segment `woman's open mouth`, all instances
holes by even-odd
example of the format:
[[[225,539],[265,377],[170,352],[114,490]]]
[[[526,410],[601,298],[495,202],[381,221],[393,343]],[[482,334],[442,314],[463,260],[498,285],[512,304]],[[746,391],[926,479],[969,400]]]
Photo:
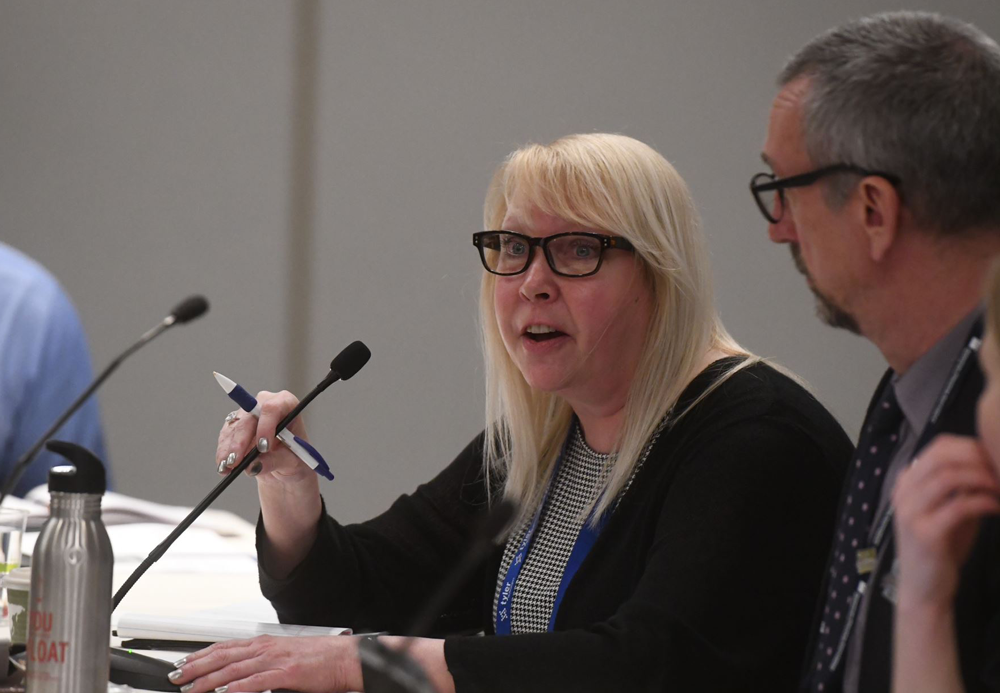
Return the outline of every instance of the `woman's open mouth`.
[[[529,340],[538,343],[550,341],[562,337],[566,336],[566,334],[552,327],[545,325],[530,325],[525,330],[523,336]]]

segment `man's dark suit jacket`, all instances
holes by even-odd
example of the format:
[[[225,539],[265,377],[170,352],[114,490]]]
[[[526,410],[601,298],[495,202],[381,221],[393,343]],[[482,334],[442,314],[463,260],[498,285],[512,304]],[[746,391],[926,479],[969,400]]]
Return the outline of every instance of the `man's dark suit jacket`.
[[[993,517],[983,522],[975,545],[962,573],[956,601],[956,628],[962,675],[967,693],[1000,692],[1000,518]],[[894,537],[889,536],[868,589],[872,594],[867,618],[860,664],[859,693],[888,693],[891,689],[892,653],[894,606],[883,593],[895,558]],[[934,432],[969,436],[976,435],[976,404],[984,385],[983,374],[974,358],[947,407],[943,410]],[[891,374],[886,374],[869,407],[868,415]]]

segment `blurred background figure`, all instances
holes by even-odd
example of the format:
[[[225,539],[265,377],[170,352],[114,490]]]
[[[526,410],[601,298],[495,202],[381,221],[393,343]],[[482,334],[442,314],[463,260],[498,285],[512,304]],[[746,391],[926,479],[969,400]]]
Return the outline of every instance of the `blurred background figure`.
[[[87,340],[75,308],[55,278],[42,266],[16,249],[0,243],[0,480],[5,480],[15,464],[39,437],[87,386],[93,377]],[[92,397],[55,435],[60,439],[75,442],[89,449],[103,461],[107,459],[97,400]],[[48,468],[64,463],[64,459],[43,449],[18,482],[13,493],[20,497],[35,486],[46,483]]]
[[[963,567],[968,562],[984,517],[1000,514],[1000,484],[997,479],[1000,468],[1000,345],[1000,265],[995,264],[986,288],[987,313],[985,337],[979,351],[979,360],[986,381],[977,408],[977,437],[939,436],[900,477],[892,496],[898,519],[895,526],[899,555],[899,596],[896,621],[893,690],[897,693],[952,693],[997,689],[997,652],[984,648],[993,665],[984,677],[966,687],[962,682],[958,651],[955,601]],[[994,567],[998,564],[996,551],[986,550],[999,544],[988,536],[978,544],[976,563],[988,562]],[[981,530],[994,538],[999,526],[995,519]]]

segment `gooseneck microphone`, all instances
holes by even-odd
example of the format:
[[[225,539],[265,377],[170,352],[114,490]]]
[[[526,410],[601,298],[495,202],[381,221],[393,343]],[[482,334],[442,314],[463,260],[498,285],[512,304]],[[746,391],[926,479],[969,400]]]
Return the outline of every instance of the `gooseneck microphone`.
[[[488,558],[498,541],[504,536],[516,512],[516,506],[509,500],[503,500],[492,508],[481,520],[473,531],[473,538],[466,552],[403,633],[406,638],[399,647],[390,647],[376,637],[363,638],[358,642],[365,690],[371,693],[435,693],[435,689],[418,663],[407,654],[414,639],[428,634],[434,622],[469,579],[474,571]]]
[[[163,322],[165,323],[164,328],[176,323],[187,323],[203,315],[208,309],[208,301],[202,296],[196,295],[187,298],[175,307],[171,314]]]
[[[255,446],[209,493],[146,558],[133,572],[114,595],[112,607],[113,611],[136,582],[168,549],[176,540],[260,454],[260,450]],[[284,429],[322,392],[337,380],[349,380],[370,360],[371,352],[361,341],[355,341],[342,350],[332,361],[328,375],[287,414],[276,427],[276,433]]]
[[[65,411],[22,456],[14,465],[0,492],[0,503],[10,493],[43,446],[121,364],[124,360],[164,331],[176,324],[183,324],[198,318],[208,310],[209,304],[203,296],[196,295],[186,299],[176,306],[166,318],[144,334],[132,345],[111,362],[88,387],[72,403]]]
[[[491,554],[497,541],[505,535],[507,528],[514,516],[517,507],[509,500],[503,500],[497,504],[482,518],[473,531],[473,539],[465,553],[420,612],[416,615],[404,634],[412,638],[423,637],[429,633],[434,621],[443,611],[446,606],[458,593],[474,572]]]

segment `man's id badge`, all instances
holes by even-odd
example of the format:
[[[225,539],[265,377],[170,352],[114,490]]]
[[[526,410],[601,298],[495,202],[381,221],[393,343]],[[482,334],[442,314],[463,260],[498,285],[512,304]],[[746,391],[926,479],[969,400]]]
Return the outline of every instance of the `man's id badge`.
[[[857,550],[856,555],[856,569],[858,574],[862,576],[870,573],[875,569],[877,562],[877,550],[874,546]]]

